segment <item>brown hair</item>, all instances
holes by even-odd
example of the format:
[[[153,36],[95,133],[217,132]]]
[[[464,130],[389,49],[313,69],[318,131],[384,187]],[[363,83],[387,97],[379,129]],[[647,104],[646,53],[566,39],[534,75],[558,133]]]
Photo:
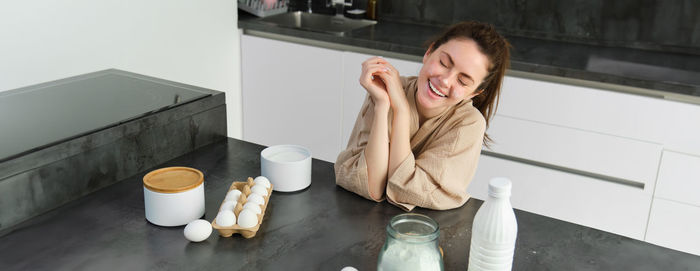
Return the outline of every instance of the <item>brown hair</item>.
[[[488,57],[490,64],[488,69],[488,73],[481,84],[477,87],[477,91],[483,88],[483,92],[472,98],[473,102],[473,106],[479,110],[485,119],[487,129],[490,120],[495,113],[498,105],[502,83],[506,70],[510,65],[510,50],[511,46],[507,40],[496,31],[495,27],[489,24],[473,21],[465,21],[453,25],[449,27],[442,33],[434,39],[428,41],[428,52],[431,53],[442,45],[453,39],[469,39],[475,41],[479,46],[480,51]],[[485,132],[484,137],[484,145],[488,147],[488,143],[493,141]]]

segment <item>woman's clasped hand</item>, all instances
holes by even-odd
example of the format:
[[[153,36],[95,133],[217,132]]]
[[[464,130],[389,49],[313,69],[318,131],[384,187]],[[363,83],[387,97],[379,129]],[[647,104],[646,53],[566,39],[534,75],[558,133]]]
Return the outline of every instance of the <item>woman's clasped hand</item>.
[[[387,61],[380,57],[372,57],[362,63],[362,72],[360,78],[360,84],[368,92],[376,106],[383,106],[390,107],[395,111],[408,109],[408,103],[403,88],[398,70]]]

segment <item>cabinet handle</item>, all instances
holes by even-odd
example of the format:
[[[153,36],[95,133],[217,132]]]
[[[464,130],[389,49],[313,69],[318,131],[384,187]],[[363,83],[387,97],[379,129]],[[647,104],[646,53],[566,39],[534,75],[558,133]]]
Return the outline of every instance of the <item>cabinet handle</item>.
[[[483,150],[480,152],[484,155],[511,161],[559,171],[567,173],[589,177],[609,182],[628,186],[644,190],[645,184],[640,182],[615,177],[572,168],[536,161],[522,158],[504,154],[492,152],[487,150]]]

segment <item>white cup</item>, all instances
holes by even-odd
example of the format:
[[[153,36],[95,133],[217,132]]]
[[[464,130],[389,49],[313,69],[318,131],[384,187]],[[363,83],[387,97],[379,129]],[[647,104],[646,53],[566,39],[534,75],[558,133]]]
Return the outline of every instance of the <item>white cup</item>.
[[[261,175],[266,177],[273,185],[274,191],[287,192],[291,192],[304,189],[311,184],[311,152],[307,149],[301,146],[295,145],[278,145],[268,147],[261,152]]]

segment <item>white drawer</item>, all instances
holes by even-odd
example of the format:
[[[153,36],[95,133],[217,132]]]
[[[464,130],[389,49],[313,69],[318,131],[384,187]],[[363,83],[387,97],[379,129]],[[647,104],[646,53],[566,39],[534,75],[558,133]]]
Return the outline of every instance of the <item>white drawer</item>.
[[[596,132],[663,144],[668,149],[692,153],[700,155],[700,122],[700,106],[631,94],[529,79],[507,76],[505,80],[497,114]]]
[[[644,191],[652,194],[662,149],[660,145],[619,137],[529,121],[501,116],[496,116],[492,121],[490,127],[487,132],[495,142],[490,151],[520,158],[587,172],[629,181],[634,184],[644,185]]]
[[[658,198],[654,198],[651,210],[648,229],[645,240],[651,243],[693,254],[700,255],[700,207],[675,202]]]
[[[690,204],[700,207],[700,157],[691,156],[674,152],[664,151],[659,171],[659,175],[655,194],[655,198],[662,198]]]
[[[485,199],[487,195],[488,182],[492,177],[501,176],[510,178],[513,183],[511,200],[513,207],[519,209],[614,233],[641,240],[644,236],[652,194],[644,193],[641,189],[582,176],[482,155],[479,163],[477,172],[467,191],[474,197],[480,199]]]

